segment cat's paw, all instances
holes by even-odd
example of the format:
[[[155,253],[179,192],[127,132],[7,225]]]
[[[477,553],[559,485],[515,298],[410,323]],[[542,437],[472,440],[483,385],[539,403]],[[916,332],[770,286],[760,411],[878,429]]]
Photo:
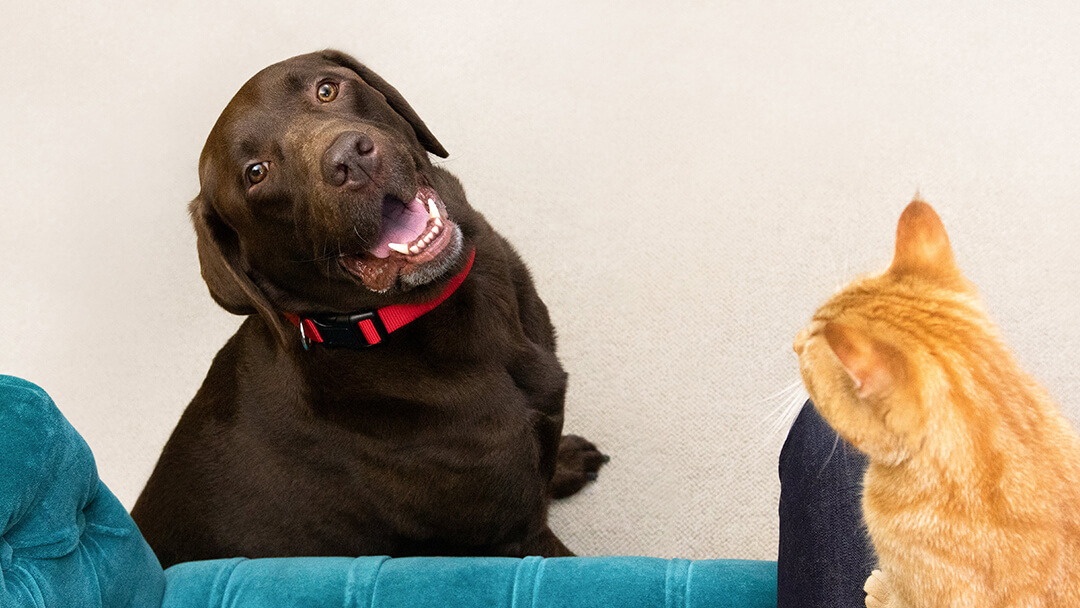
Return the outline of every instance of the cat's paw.
[[[864,585],[863,589],[866,593],[865,604],[866,608],[898,608],[899,604],[891,591],[888,576],[880,570],[873,570],[871,574],[867,579]]]

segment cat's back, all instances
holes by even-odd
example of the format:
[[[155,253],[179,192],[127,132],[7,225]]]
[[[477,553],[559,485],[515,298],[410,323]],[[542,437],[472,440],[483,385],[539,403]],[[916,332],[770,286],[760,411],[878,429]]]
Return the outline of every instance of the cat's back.
[[[939,430],[923,452],[899,466],[870,465],[864,484],[864,510],[867,526],[883,564],[888,564],[899,584],[912,586],[904,594],[909,597],[954,599],[939,605],[1027,607],[1080,606],[1080,438],[1060,410],[1037,385],[1025,379],[996,395],[983,394],[991,403],[962,424],[960,413],[948,420],[957,427]]]

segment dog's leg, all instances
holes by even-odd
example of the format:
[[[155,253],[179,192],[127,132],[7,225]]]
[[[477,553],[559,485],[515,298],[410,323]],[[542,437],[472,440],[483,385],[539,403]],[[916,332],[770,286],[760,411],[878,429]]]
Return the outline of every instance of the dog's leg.
[[[564,435],[561,439],[557,456],[556,469],[548,487],[550,497],[555,498],[563,498],[574,494],[583,488],[587,483],[596,479],[599,470],[610,458],[599,452],[595,445],[580,436],[572,435]]]
[[[523,555],[538,555],[544,557],[572,557],[576,555],[564,545],[546,525],[539,535],[532,547],[527,547]]]

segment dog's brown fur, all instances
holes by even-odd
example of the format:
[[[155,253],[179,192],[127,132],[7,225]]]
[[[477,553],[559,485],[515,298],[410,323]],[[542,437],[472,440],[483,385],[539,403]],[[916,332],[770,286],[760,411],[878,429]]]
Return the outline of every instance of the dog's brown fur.
[[[572,494],[594,477],[605,458],[591,443],[569,435],[560,444],[566,376],[555,354],[555,335],[547,313],[519,256],[468,203],[457,178],[430,163],[427,153],[447,153],[397,90],[346,54],[328,51],[293,58],[262,70],[240,89],[211,131],[200,161],[201,192],[191,205],[203,275],[215,300],[230,312],[249,316],[217,355],[204,382],[178,424],[131,514],[165,566],[182,561],[233,556],[362,555],[570,555],[546,525],[548,498]],[[373,286],[338,262],[347,255],[360,256],[379,234],[383,199],[410,200],[421,186],[435,189],[461,238],[427,264],[379,260],[393,276]],[[375,347],[361,350],[303,347],[298,332],[282,314],[342,313],[431,300],[463,269],[469,249],[475,249],[475,263],[466,280],[448,300]],[[335,186],[325,177],[327,148],[344,132],[361,132],[373,142],[379,156],[357,183]],[[244,172],[254,163],[266,163],[266,176],[254,185]],[[331,103],[319,99],[319,86],[330,80],[338,89]]]

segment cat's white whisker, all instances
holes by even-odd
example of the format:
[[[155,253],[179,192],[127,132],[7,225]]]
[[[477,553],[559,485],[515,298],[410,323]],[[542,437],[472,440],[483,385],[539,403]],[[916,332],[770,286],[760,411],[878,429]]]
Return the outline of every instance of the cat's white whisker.
[[[798,390],[801,385],[801,380],[796,380],[789,385],[777,392],[763,399],[762,401],[771,401],[783,395],[787,395],[794,391]]]
[[[834,432],[835,436],[834,441],[829,453],[821,467],[816,477],[816,478],[820,477],[828,465],[836,451],[837,446],[839,445],[840,439],[839,433]]]
[[[794,382],[763,401],[769,402],[778,401],[777,405],[761,419],[760,426],[764,427],[764,435],[766,439],[773,440],[784,436],[797,416],[803,404],[809,397],[801,381]]]

